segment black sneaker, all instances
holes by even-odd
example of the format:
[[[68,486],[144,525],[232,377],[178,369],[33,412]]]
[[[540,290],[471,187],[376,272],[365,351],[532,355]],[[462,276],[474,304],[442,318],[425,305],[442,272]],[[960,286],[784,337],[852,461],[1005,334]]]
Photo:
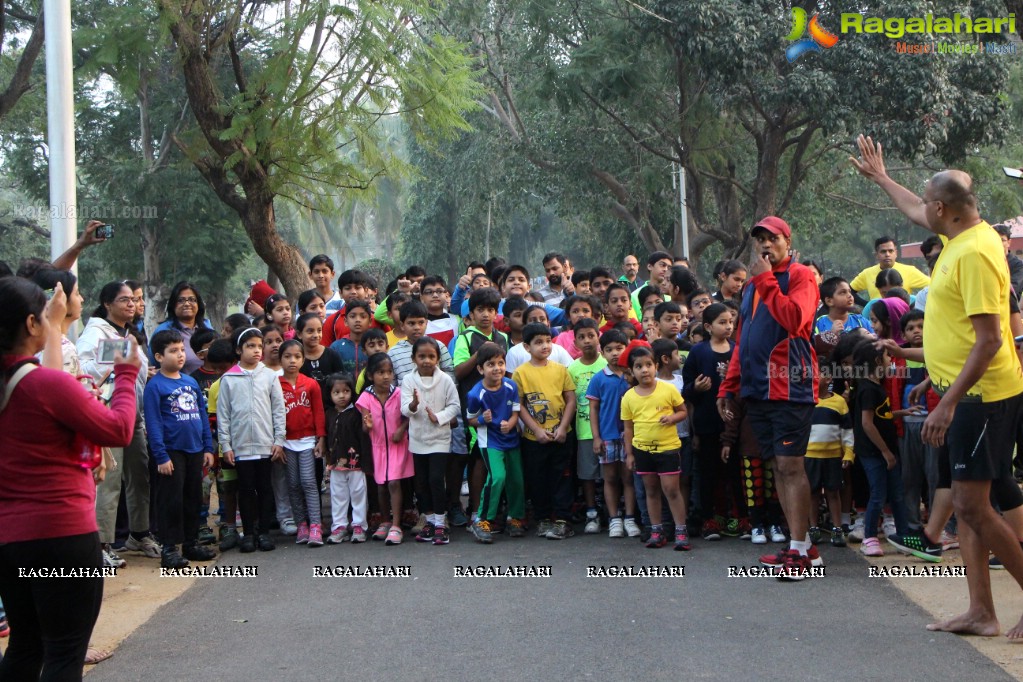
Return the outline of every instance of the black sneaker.
[[[189,566],[189,561],[182,556],[174,545],[166,545],[162,548],[161,557],[161,567],[171,569],[181,569]]]
[[[436,530],[435,524],[427,522],[423,527],[419,533],[415,537],[415,541],[420,542],[429,543],[434,541]]]
[[[571,525],[567,521],[559,520],[554,523],[552,528],[548,531],[545,537],[552,540],[560,540],[574,536],[575,532]]]
[[[255,540],[252,535],[246,535],[240,540],[239,549],[240,553],[251,553],[256,551],[256,545]]]
[[[259,536],[257,543],[259,550],[264,552],[269,551],[273,551],[276,547],[275,543],[269,534],[263,534]]]
[[[213,530],[206,525],[203,525],[199,528],[197,540],[200,545],[210,545],[216,543],[216,536]]]
[[[831,537],[830,541],[832,546],[837,547],[846,547],[847,543],[845,535],[841,527],[833,527],[831,533]]]
[[[236,529],[232,527],[222,528],[221,534],[221,538],[219,546],[221,552],[227,551],[236,547],[238,547],[240,539],[239,535]]]
[[[650,538],[652,533],[652,528],[649,526],[643,526],[643,527],[639,536],[640,542],[645,544]]]
[[[448,528],[443,526],[436,527],[433,537],[433,545],[445,545],[450,543],[450,537]]]
[[[213,549],[197,544],[188,544],[183,547],[183,554],[185,558],[194,561],[209,561],[215,559],[217,554]]]
[[[821,529],[818,527],[811,527],[809,530],[810,539],[813,545],[815,545],[819,543],[821,539],[822,535]]]
[[[923,534],[908,534],[902,535],[895,533],[887,536],[887,541],[902,553],[913,555],[924,560],[937,563],[941,561],[942,551],[942,543],[933,543]]]

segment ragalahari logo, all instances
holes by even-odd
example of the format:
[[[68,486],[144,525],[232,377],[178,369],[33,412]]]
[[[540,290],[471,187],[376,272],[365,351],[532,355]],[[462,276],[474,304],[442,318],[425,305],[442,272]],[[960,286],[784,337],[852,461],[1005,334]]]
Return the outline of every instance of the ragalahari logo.
[[[831,48],[838,42],[839,38],[819,25],[819,16],[816,12],[808,22],[805,9],[798,7],[792,7],[793,28],[786,40],[796,41],[786,49],[786,58],[791,64],[806,52],[820,52],[824,49]],[[808,28],[810,37],[803,37]]]

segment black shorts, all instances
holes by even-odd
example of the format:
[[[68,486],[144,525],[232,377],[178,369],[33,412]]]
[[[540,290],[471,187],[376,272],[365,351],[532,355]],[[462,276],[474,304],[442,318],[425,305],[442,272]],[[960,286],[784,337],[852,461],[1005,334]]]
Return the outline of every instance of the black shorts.
[[[695,465],[694,461],[695,459],[692,444],[692,436],[681,438],[682,446],[680,452],[681,476],[693,476]]]
[[[751,427],[761,451],[761,458],[766,461],[776,456],[805,456],[811,431],[814,404],[791,403],[786,401],[747,400],[747,417],[750,421]]]
[[[642,475],[679,475],[682,470],[681,457],[679,449],[655,453],[648,452],[634,447],[633,452],[636,473]]]
[[[946,436],[953,481],[974,481],[993,480],[1010,473],[1017,429],[1023,405],[1023,393],[1007,399],[988,403],[960,402],[957,406]]]
[[[804,461],[805,468],[811,491],[816,492],[822,489],[829,491],[837,491],[842,489],[843,485],[842,457],[822,458],[806,457]]]

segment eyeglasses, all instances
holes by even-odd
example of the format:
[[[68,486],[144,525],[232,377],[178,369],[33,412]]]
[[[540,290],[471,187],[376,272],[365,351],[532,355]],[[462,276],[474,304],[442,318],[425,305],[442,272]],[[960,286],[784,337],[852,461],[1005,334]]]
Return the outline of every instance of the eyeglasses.
[[[423,290],[420,295],[427,296],[442,296],[447,292],[443,289],[432,289],[428,290]]]
[[[198,301],[196,297],[181,297],[177,299],[177,305],[186,304],[197,304]]]
[[[123,296],[115,299],[114,303],[122,304],[135,303],[136,299],[132,297]]]

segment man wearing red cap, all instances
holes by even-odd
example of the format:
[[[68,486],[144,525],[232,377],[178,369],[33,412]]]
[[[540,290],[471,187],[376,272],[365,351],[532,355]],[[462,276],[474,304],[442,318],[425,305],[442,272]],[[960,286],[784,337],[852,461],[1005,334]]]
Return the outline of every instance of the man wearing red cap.
[[[824,566],[820,556],[810,541],[808,523],[810,497],[804,462],[817,395],[817,364],[812,342],[814,315],[819,303],[819,292],[812,270],[798,263],[798,255],[791,253],[791,230],[785,220],[769,215],[753,226],[754,255],[749,268],[751,280],[744,286],[737,337],[737,352],[733,353],[726,376],[718,392],[718,408],[723,420],[730,422],[734,414],[733,399],[739,394],[747,401],[747,414],[765,460],[771,460],[779,498],[791,533],[791,546],[775,555],[761,556],[761,564],[777,569],[778,577],[798,580],[811,575],[811,566]]]

